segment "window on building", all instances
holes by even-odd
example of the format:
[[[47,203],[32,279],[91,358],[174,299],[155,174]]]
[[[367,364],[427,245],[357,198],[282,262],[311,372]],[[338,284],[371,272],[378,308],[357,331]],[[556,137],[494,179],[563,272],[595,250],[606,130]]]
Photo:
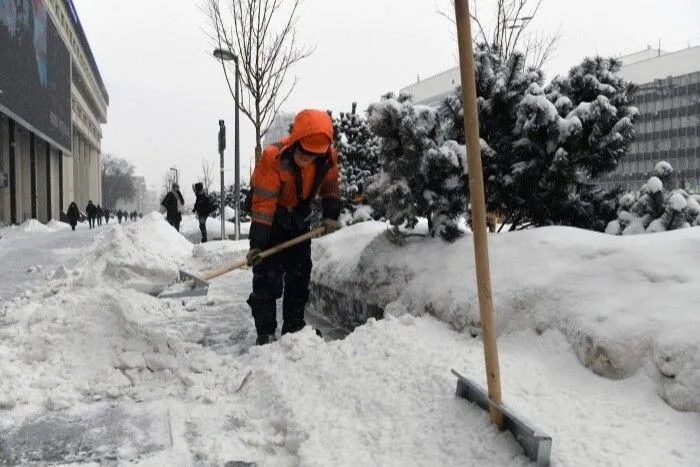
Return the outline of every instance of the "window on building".
[[[671,144],[671,149],[677,149],[678,147],[678,140],[677,138],[673,138],[670,140]]]
[[[679,144],[680,148],[684,148],[688,147],[688,137],[686,136],[681,136],[680,139]]]
[[[680,128],[680,118],[677,116],[676,116],[671,119],[671,126],[673,129],[677,129]]]

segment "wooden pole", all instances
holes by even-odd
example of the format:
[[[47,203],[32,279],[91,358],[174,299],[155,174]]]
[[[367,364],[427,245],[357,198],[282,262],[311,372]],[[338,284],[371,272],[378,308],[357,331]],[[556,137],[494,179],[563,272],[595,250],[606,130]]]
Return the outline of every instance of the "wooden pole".
[[[487,379],[491,419],[497,426],[503,427],[503,415],[498,407],[501,403],[501,389],[497,342],[495,330],[488,251],[485,200],[476,99],[475,69],[468,0],[455,0],[455,15],[457,27],[464,114],[464,127],[467,146],[468,172],[473,219],[472,224],[480,313]]]

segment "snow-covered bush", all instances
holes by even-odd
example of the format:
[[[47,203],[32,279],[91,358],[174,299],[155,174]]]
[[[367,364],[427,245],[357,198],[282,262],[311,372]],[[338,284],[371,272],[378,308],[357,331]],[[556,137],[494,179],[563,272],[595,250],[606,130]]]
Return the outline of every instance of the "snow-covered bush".
[[[654,174],[640,189],[637,193],[625,193],[620,199],[620,204],[617,219],[610,222],[605,229],[606,233],[614,235],[625,235],[660,232],[700,225],[700,195],[690,195],[682,189],[671,191],[666,188],[670,185],[673,169],[667,161],[661,161],[655,166]]]
[[[369,106],[368,119],[372,131],[381,138],[380,147],[382,170],[374,183],[367,188],[367,197],[376,215],[383,216],[396,227],[404,225],[408,228],[414,228],[420,217],[427,217],[432,236],[438,234],[443,239],[451,241],[461,235],[456,220],[465,211],[467,202],[465,169],[466,163],[466,153],[464,145],[451,140],[447,140],[441,118],[436,109],[428,106],[412,104],[409,96],[403,95],[397,97],[389,93],[380,101]]]
[[[341,177],[341,193],[344,199],[351,202],[363,194],[365,187],[371,182],[371,178],[379,173],[381,167],[379,159],[379,139],[372,132],[366,119],[361,115],[356,113],[357,104],[353,103],[351,112],[341,112],[340,117],[334,119],[335,133],[334,137],[340,165]]]
[[[516,229],[524,225],[567,225],[600,230],[615,216],[613,201],[617,193],[607,193],[595,187],[591,180],[614,169],[632,141],[634,130],[631,124],[638,111],[629,105],[628,97],[631,87],[618,74],[622,64],[616,59],[588,58],[570,70],[567,76],[557,76],[545,88],[542,70],[526,69],[524,55],[515,52],[507,60],[479,45],[475,52],[479,121],[488,211],[506,214],[506,222]],[[439,112],[445,119],[447,137],[463,144],[464,138],[461,90],[444,100]]]

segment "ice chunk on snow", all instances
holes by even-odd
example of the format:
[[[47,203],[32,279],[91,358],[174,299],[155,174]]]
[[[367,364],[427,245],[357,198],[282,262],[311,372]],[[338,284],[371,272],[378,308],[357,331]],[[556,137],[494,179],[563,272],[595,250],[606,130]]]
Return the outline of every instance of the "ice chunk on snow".
[[[67,278],[69,275],[67,270],[64,265],[60,265],[53,273],[51,276],[51,280],[57,280]]]
[[[168,354],[156,353],[148,353],[143,356],[145,360],[146,366],[152,371],[156,371],[170,369],[174,369],[178,367],[178,363],[177,359],[173,356]]]
[[[663,187],[663,184],[659,178],[655,176],[653,176],[647,181],[646,185],[645,183],[647,189],[650,193],[654,193],[662,191]]]
[[[134,351],[126,351],[119,356],[119,360],[117,364],[117,368],[123,369],[144,368],[146,367],[146,363],[142,352]]]
[[[195,352],[190,356],[188,364],[189,368],[196,373],[203,373],[217,368],[220,363],[220,359],[213,351],[203,351],[201,352]]]

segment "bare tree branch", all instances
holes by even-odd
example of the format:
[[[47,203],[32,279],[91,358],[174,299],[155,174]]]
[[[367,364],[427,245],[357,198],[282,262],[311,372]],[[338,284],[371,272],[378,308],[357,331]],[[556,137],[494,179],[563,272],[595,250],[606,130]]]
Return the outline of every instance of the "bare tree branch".
[[[495,0],[495,6],[494,17],[489,27],[486,18],[480,12],[478,8],[480,0],[474,0],[471,15],[471,20],[477,32],[472,39],[476,42],[483,43],[490,52],[496,52],[506,60],[517,50],[525,55],[527,67],[541,68],[552,55],[562,35],[561,29],[555,33],[546,35],[537,31],[531,33],[530,26],[532,21],[538,13],[544,0]],[[454,10],[450,8],[441,9],[437,7],[437,13],[455,24]],[[453,0],[448,0],[451,8]],[[494,0],[489,0],[492,5]]]
[[[261,153],[261,139],[268,130],[275,115],[294,89],[298,81],[296,77],[285,92],[283,88],[287,82],[287,73],[291,67],[313,53],[314,49],[298,46],[296,36],[297,15],[301,0],[227,0],[230,26],[226,26],[226,22],[219,7],[219,0],[200,0],[209,24],[209,36],[217,38],[218,46],[235,54],[238,58],[242,86],[239,107],[245,116],[254,124],[256,132],[256,161]],[[234,70],[233,63],[222,63],[229,90],[233,94],[228,74]]]
[[[215,166],[213,161],[211,162],[203,158],[201,164],[202,174],[200,180],[202,183],[205,191],[209,192],[214,181]]]

